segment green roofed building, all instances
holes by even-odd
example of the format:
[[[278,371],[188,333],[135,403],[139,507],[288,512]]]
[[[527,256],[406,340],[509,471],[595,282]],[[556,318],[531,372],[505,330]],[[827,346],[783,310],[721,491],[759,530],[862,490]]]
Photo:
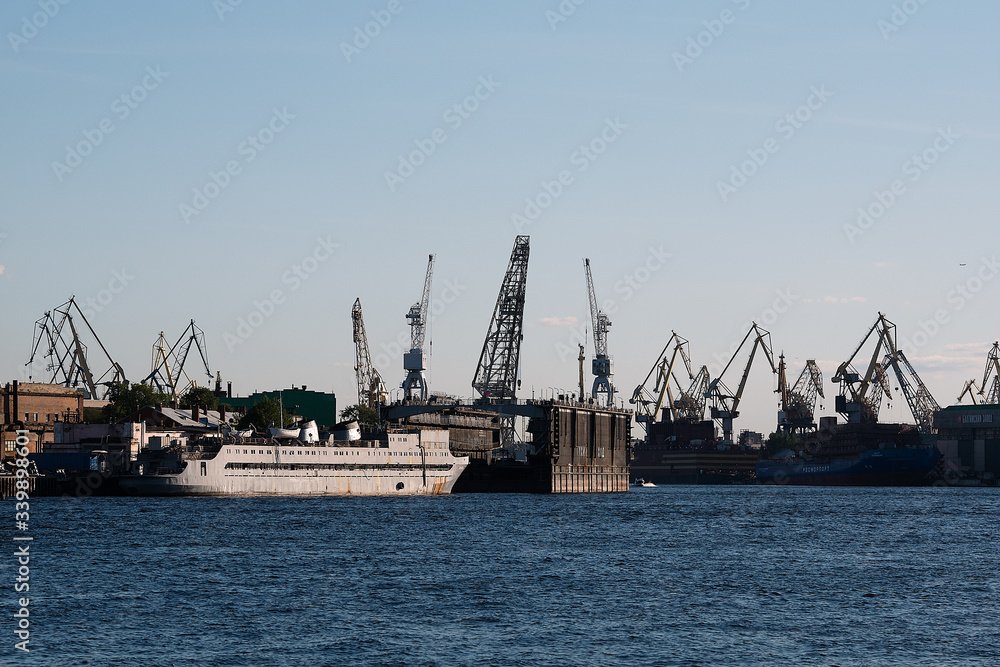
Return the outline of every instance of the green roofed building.
[[[337,407],[335,394],[308,390],[305,386],[298,388],[294,388],[262,392],[257,392],[246,397],[235,397],[223,396],[219,397],[219,403],[228,405],[234,408],[241,408],[248,409],[257,402],[267,398],[279,401],[279,394],[286,413],[302,418],[315,420],[319,426],[330,427],[337,423]]]

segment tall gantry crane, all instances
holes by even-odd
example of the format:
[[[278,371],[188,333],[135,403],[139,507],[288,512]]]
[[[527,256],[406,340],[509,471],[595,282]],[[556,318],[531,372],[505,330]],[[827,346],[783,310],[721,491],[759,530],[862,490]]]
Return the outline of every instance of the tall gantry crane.
[[[401,386],[404,390],[405,399],[409,401],[415,400],[426,401],[428,397],[428,388],[424,372],[425,368],[424,359],[424,345],[431,288],[433,268],[435,256],[430,253],[421,300],[417,303],[413,304],[406,315],[411,329],[411,350],[403,355],[403,365],[408,374]]]
[[[661,352],[644,380],[634,391],[629,403],[636,404],[636,420],[648,433],[648,423],[660,421],[660,414],[666,405],[667,411],[664,417],[669,416],[669,421],[676,421],[678,417],[678,402],[683,393],[683,388],[675,373],[678,360],[683,363],[689,382],[695,379],[689,355],[689,342],[672,331],[672,335]],[[675,400],[672,382],[677,392],[679,398]],[[654,378],[653,387],[647,387]]]
[[[44,342],[44,356],[48,361],[45,368],[50,374],[48,384],[61,384],[67,387],[77,387],[82,384],[90,398],[104,398],[107,386],[127,381],[122,367],[112,358],[75,300],[75,295],[52,311],[47,312],[35,324],[33,335],[32,351],[26,366],[31,366]],[[82,341],[74,319],[74,313],[94,338],[110,365],[101,375],[95,378],[87,355],[87,347]]]
[[[733,426],[733,420],[739,416],[738,408],[741,400],[757,349],[762,349],[773,373],[777,373],[771,350],[770,339],[770,333],[753,322],[749,330],[730,360],[717,378],[711,381],[705,393],[705,397],[714,400],[711,411],[712,418],[718,421],[722,426],[724,442],[732,442]],[[727,371],[737,357],[744,346],[753,337],[748,359],[737,390],[734,395],[722,381]]]
[[[980,386],[980,394],[985,404],[996,404],[1000,403],[1000,342],[995,342],[988,354],[986,366],[982,382]]]
[[[844,416],[849,423],[877,423],[882,396],[891,397],[887,372],[891,367],[920,433],[931,433],[933,426],[933,416],[939,406],[902,351],[896,347],[896,326],[879,311],[877,319],[848,360],[842,363],[832,381],[841,385],[836,401],[836,410]],[[863,378],[853,365],[853,361],[869,339],[875,339],[875,347]]]
[[[520,381],[517,376],[519,367],[520,344],[523,338],[523,314],[529,253],[529,236],[523,235],[516,237],[506,274],[503,280],[473,381],[472,386],[480,395],[480,401],[490,403],[514,402]],[[502,446],[509,449],[514,445],[514,433],[513,416],[500,416]]]
[[[778,392],[781,396],[781,410],[778,416],[778,428],[786,433],[815,428],[814,414],[817,396],[824,397],[822,385],[822,373],[814,360],[807,360],[806,364],[793,386],[789,388],[786,377],[786,366],[783,353],[779,358],[778,375]]]
[[[839,365],[837,371],[831,381],[840,384],[839,392],[836,398],[836,410],[843,415],[848,423],[877,423],[882,394],[891,395],[884,369],[880,362],[884,355],[893,355],[895,351],[895,325],[888,321],[882,313],[878,313],[878,318],[847,360]],[[855,359],[870,338],[875,340],[875,347],[863,377],[853,364]]]
[[[358,389],[358,403],[377,411],[387,402],[388,395],[382,378],[372,363],[364,323],[360,298],[357,298],[352,309],[353,339],[356,349],[356,362],[355,367]]]
[[[192,319],[181,335],[173,345],[167,345],[167,341],[162,330],[153,346],[150,374],[143,379],[141,383],[155,387],[159,392],[168,394],[174,401],[191,388],[198,386],[197,381],[193,380],[184,369],[192,348],[198,351],[204,371],[208,378],[214,377],[210,370],[204,331],[197,327]],[[186,382],[181,386],[182,380]]]
[[[592,390],[592,395],[596,401],[599,395],[604,395],[604,405],[611,406],[613,402],[615,389],[611,381],[613,374],[613,362],[608,355],[607,346],[607,335],[611,322],[605,313],[600,310],[597,301],[593,282],[589,258],[584,260],[587,283],[593,335],[595,356],[592,362],[592,372],[595,377]]]

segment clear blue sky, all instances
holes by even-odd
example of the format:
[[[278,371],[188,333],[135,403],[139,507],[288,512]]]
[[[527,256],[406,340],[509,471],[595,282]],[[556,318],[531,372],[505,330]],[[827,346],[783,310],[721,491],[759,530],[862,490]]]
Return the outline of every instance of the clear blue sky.
[[[206,332],[211,363],[240,394],[294,384],[336,391],[342,406],[355,401],[350,309],[360,295],[374,355],[384,362],[420,291],[428,253],[436,253],[431,389],[467,396],[512,242],[519,231],[532,237],[522,362],[522,396],[576,385],[574,330],[589,325],[582,258],[591,258],[598,295],[613,311],[609,343],[620,393],[631,396],[673,329],[690,340],[695,364],[715,364],[754,318],[772,332],[775,353],[785,351],[793,381],[807,358],[817,358],[827,379],[826,415],[833,412],[831,376],[882,310],[908,339],[940,310],[944,321],[908,355],[941,404],[953,403],[966,379],[982,373],[986,351],[1000,335],[1000,278],[989,264],[997,250],[997,155],[1000,136],[1000,5],[988,1],[905,3],[863,1],[563,2],[530,2],[269,2],[193,0],[172,3],[70,2],[44,16],[44,3],[15,0],[0,7],[3,100],[0,235],[1,379],[23,378],[35,319],[72,296],[99,300],[91,322],[132,380],[148,374],[151,345],[161,330],[176,338],[192,317]],[[773,430],[776,401],[771,375],[758,365],[752,375],[737,428]],[[281,302],[237,345],[238,325],[277,289]],[[404,378],[399,356],[380,370],[393,387]],[[548,206],[519,230],[511,216],[531,214],[526,198]],[[424,146],[412,174],[399,161]],[[857,228],[859,207],[881,213]],[[901,399],[885,415],[907,418]]]

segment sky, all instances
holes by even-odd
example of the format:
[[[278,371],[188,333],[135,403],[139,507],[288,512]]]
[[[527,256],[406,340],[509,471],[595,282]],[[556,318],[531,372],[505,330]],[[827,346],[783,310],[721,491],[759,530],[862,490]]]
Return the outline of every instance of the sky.
[[[719,373],[753,321],[769,331],[775,356],[784,353],[792,382],[808,359],[817,359],[826,384],[819,414],[834,415],[832,377],[882,311],[896,325],[901,346],[940,404],[953,404],[967,379],[982,375],[987,351],[1000,335],[996,157],[1000,143],[1000,5],[985,0],[620,2],[591,0],[481,2],[385,0],[359,2],[190,0],[167,3],[12,0],[0,6],[2,95],[0,245],[0,380],[48,379],[42,354],[27,368],[35,321],[75,295],[104,345],[133,381],[149,374],[154,340],[178,338],[192,319],[205,332],[210,364],[240,395],[294,385],[335,392],[342,407],[357,401],[350,307],[360,297],[374,361],[391,389],[404,380],[399,342],[408,346],[407,310],[420,298],[428,254],[435,254],[428,353],[430,390],[467,397],[514,238],[531,236],[519,397],[576,391],[576,342],[591,329],[583,259],[590,258],[597,297],[612,321],[607,347],[615,362],[614,383],[626,403],[674,331],[690,341],[692,362]],[[736,428],[771,432],[776,418],[775,377],[759,357],[751,371]],[[901,396],[882,411],[886,419],[911,420]],[[95,342],[85,338],[98,373],[108,366]],[[722,381],[735,388],[745,361],[738,359]]]

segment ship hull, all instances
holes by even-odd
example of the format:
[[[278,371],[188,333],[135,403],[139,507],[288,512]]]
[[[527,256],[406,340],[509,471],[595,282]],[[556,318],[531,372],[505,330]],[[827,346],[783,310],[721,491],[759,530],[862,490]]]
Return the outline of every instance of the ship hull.
[[[186,496],[292,496],[381,495],[437,495],[450,494],[457,480],[468,465],[468,457],[455,457],[450,452],[446,432],[426,432],[423,444],[418,434],[393,434],[383,442],[341,444],[280,442],[228,443],[211,455],[186,457],[179,471],[124,475],[117,478],[119,489],[127,495]]]
[[[836,460],[827,462],[779,461],[762,461],[757,464],[756,474],[758,483],[772,484],[827,486],[925,486],[932,482],[932,472],[940,456],[936,448],[918,448],[914,449],[876,449],[863,452],[857,458]]]

